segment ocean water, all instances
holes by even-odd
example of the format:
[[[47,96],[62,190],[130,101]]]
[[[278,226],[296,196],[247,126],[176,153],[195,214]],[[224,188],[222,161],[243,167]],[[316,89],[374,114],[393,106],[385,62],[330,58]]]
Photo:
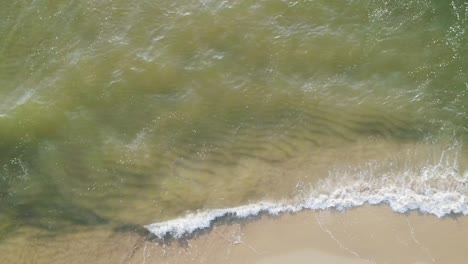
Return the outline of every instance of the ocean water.
[[[144,226],[156,236],[180,236],[208,226],[219,217],[230,216],[241,218],[264,212],[274,214],[304,210],[341,210],[366,204],[385,204],[398,213],[415,210],[441,217],[451,214],[468,215],[468,2],[416,0],[404,1],[319,1],[239,1],[147,1],[93,1],[1,0],[0,17],[0,244],[7,238],[29,235],[21,230],[35,230],[52,235],[90,228],[117,228],[124,226]]]

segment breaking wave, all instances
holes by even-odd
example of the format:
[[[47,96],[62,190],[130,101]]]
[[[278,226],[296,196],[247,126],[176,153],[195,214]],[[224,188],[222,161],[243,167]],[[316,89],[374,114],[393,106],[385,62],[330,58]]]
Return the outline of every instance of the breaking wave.
[[[330,172],[327,178],[312,186],[310,190],[299,190],[299,194],[294,200],[277,202],[261,202],[230,208],[207,210],[188,214],[183,217],[163,222],[148,225],[144,227],[157,237],[161,239],[167,237],[180,238],[211,227],[217,220],[227,217],[234,219],[244,219],[254,217],[262,214],[277,215],[285,213],[295,213],[306,210],[336,210],[341,211],[364,205],[388,205],[394,212],[403,213],[416,210],[420,212],[442,217],[453,214],[462,215],[468,215],[468,169],[463,173],[458,163],[459,147],[454,146],[436,156],[420,162],[411,159],[415,156],[410,153],[399,159],[405,162],[399,162],[388,160],[384,163],[372,162],[357,168],[340,169]]]

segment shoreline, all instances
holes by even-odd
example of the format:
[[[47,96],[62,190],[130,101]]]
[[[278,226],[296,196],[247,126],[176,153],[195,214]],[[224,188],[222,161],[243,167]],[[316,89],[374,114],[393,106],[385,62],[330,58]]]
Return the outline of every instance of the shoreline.
[[[62,263],[70,259],[75,263],[244,263],[310,263],[311,259],[321,263],[341,263],[345,264],[364,263],[465,263],[463,246],[468,244],[468,205],[465,201],[468,179],[467,160],[465,156],[459,156],[460,146],[438,147],[431,145],[400,146],[389,144],[394,148],[385,148],[385,144],[378,148],[387,150],[369,161],[373,148],[362,150],[350,160],[343,160],[338,156],[328,156],[323,159],[342,163],[340,167],[328,171],[325,178],[308,183],[300,181],[296,182],[296,192],[286,200],[276,200],[216,209],[206,208],[181,217],[145,226],[140,223],[115,226],[117,222],[104,225],[74,226],[57,232],[28,226],[18,227],[17,234],[3,238],[0,242],[0,263]],[[294,162],[279,170],[284,175],[293,164],[303,164],[295,167],[298,171],[316,173],[306,162],[312,157],[304,156],[304,160]],[[293,173],[289,170],[290,175],[303,175],[299,173]]]
[[[465,246],[468,242],[468,218],[464,216],[436,218],[436,216],[414,212],[403,214],[394,212],[385,206],[371,206],[367,205],[342,212],[334,210],[306,211],[275,216],[261,215],[254,219],[216,222],[210,229],[197,233],[190,238],[166,240],[149,240],[142,235],[135,232],[117,232],[97,229],[60,235],[53,237],[32,236],[28,239],[12,239],[0,244],[0,260],[4,262],[20,260],[53,263],[61,263],[72,258],[75,263],[208,263],[253,263],[257,264],[274,263],[308,263],[312,260],[327,264],[384,263],[465,263]]]
[[[190,239],[179,239],[158,249],[150,242],[145,242],[135,254],[131,263],[189,263],[292,263],[310,263],[311,259],[326,263],[464,263],[463,252],[467,242],[468,220],[465,216],[457,217],[448,216],[441,218],[417,212],[403,214],[397,213],[384,206],[365,206],[341,212],[332,210],[308,211],[274,216],[262,215],[251,221],[236,221],[216,224],[208,231],[199,234]],[[144,251],[153,253],[144,255]]]

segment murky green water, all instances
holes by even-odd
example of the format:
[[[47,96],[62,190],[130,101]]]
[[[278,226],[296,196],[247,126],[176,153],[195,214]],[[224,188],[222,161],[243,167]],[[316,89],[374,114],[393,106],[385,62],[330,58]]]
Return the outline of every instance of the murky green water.
[[[468,3],[464,1],[200,1],[45,1],[1,1],[0,14],[0,218],[0,237],[12,237],[23,228],[35,228],[58,233],[79,226],[116,226],[124,224],[146,224],[180,215],[187,210],[237,205],[263,199],[278,199],[290,196],[298,182],[314,182],[326,176],[329,169],[354,155],[363,146],[370,150],[360,154],[363,160],[384,154],[388,146],[410,145],[425,142],[468,142]],[[467,156],[467,147],[462,147],[461,154]]]

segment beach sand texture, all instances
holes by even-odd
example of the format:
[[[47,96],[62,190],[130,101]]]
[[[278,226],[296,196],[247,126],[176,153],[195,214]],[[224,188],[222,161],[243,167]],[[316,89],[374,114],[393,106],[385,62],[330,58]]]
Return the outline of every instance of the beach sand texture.
[[[468,236],[468,223],[464,217],[447,217],[440,219],[434,216],[417,213],[398,214],[382,206],[367,206],[343,212],[331,211],[304,212],[282,215],[277,217],[263,216],[252,221],[234,221],[230,223],[215,224],[209,232],[201,232],[188,239],[160,240],[147,240],[143,236],[133,233],[120,233],[98,230],[46,238],[30,239],[21,241],[13,239],[0,247],[1,263],[14,263],[19,260],[25,263],[64,263],[64,260],[73,259],[73,263],[240,263],[265,264],[298,263],[351,264],[366,263],[409,263],[413,264],[434,263],[466,263]]]

